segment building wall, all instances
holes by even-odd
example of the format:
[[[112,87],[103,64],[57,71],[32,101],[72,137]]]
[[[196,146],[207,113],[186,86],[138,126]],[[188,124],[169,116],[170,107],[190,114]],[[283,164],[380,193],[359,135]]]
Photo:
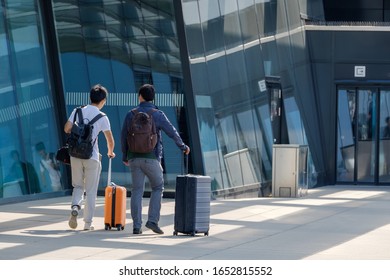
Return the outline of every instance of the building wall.
[[[185,27],[184,33],[188,54],[188,63],[200,137],[204,168],[214,179],[214,190],[253,186],[269,182],[271,177],[273,135],[272,131],[269,93],[259,86],[269,76],[276,76],[280,78],[283,95],[288,135],[288,143],[295,144],[319,143],[318,115],[300,115],[313,112],[301,109],[305,106],[310,106],[316,104],[309,56],[306,48],[305,35],[301,16],[320,18],[324,15],[320,1],[311,1],[310,5],[305,1],[195,1],[182,1],[182,8]],[[322,154],[316,153],[310,161],[313,168],[313,159],[322,170]],[[308,139],[304,126],[310,127],[313,131]],[[312,168],[311,173],[317,172]]]
[[[308,27],[307,36],[308,47],[310,51],[313,73],[315,80],[315,91],[319,101],[314,109],[320,111],[319,115],[320,133],[323,137],[321,143],[324,154],[329,156],[324,157],[325,175],[325,181],[334,185],[337,181],[337,157],[338,153],[337,140],[337,106],[338,102],[337,87],[340,85],[354,87],[388,87],[389,68],[390,58],[389,54],[385,46],[389,44],[390,37],[389,32],[390,29],[386,27],[373,29],[369,26],[360,26],[359,29],[364,31],[356,31],[355,27],[339,27],[332,26],[325,28],[321,28],[317,26],[313,26],[312,28]],[[366,72],[365,77],[355,77],[355,66],[362,66],[366,67]],[[380,120],[379,126],[384,126],[384,120]]]
[[[23,5],[8,1],[1,1],[0,10],[0,93],[1,97],[0,108],[0,132],[1,136],[0,145],[0,197],[7,198],[32,195],[38,197],[43,193],[49,193],[63,190],[65,186],[54,186],[51,181],[48,170],[40,163],[41,158],[36,149],[36,144],[42,142],[47,152],[55,152],[60,144],[60,127],[57,121],[58,117],[56,106],[59,100],[54,91],[47,56],[46,41],[49,40],[41,7],[36,2],[37,1],[23,1]]]
[[[116,144],[115,151],[118,159],[113,161],[113,179],[118,185],[130,186],[131,182],[128,168],[121,162],[122,154],[120,147],[120,131],[127,112],[138,104],[138,88],[145,83],[154,84],[157,93],[155,103],[168,117],[188,144],[188,132],[186,126],[182,125],[185,120],[184,100],[183,95],[181,65],[173,9],[172,1],[100,1],[85,1],[74,3],[74,1],[59,1],[53,0],[53,4],[59,48],[59,53],[63,78],[67,115],[77,106],[89,103],[89,90],[92,85],[99,83],[105,86],[109,92],[108,100],[103,110],[109,118]],[[165,176],[166,190],[174,190],[176,175],[181,172],[183,159],[180,151],[171,139],[163,133],[164,151],[164,158],[163,165]],[[99,146],[102,157],[103,170],[99,187],[103,189],[107,184],[106,178],[108,162],[106,155],[106,148],[105,139],[101,135]]]
[[[91,86],[99,82],[108,88],[110,95],[104,111],[110,118],[116,143],[115,153],[120,157],[120,129],[126,112],[137,104],[137,91],[139,86],[146,82],[155,84],[158,94],[156,103],[168,116],[192,149],[189,172],[209,175],[213,178],[212,187],[215,194],[251,192],[256,196],[259,189],[272,181],[272,148],[276,138],[273,128],[278,115],[272,104],[274,90],[267,86],[272,79],[281,91],[281,126],[285,132],[282,143],[309,145],[308,174],[308,185],[313,186],[336,182],[336,127],[337,85],[339,80],[348,80],[351,68],[357,63],[366,65],[369,74],[364,82],[371,80],[386,80],[388,63],[386,49],[388,38],[386,29],[343,31],[308,27],[307,21],[322,21],[335,14],[346,20],[342,15],[329,8],[336,7],[332,1],[282,0],[244,0],[84,1],[62,0],[44,1],[24,0],[22,5],[4,0],[0,0],[0,70],[0,92],[2,99],[0,106],[0,127],[2,138],[0,148],[1,196],[26,197],[35,192],[51,194],[49,173],[42,168],[35,145],[42,140],[48,152],[53,152],[64,142],[63,125],[73,108],[88,103],[88,93]],[[166,190],[174,190],[176,175],[183,171],[182,155],[172,141],[164,136],[164,162]],[[131,186],[129,173],[119,159],[113,162],[113,179],[117,184]],[[70,190],[68,169],[61,167],[62,184],[60,191]],[[103,157],[103,171],[100,184],[101,191],[106,184],[107,159]],[[99,146],[102,154],[106,154],[105,140],[101,139]],[[23,164],[11,158],[11,151],[16,151]],[[371,10],[359,6],[368,16]],[[386,15],[387,2],[383,2],[383,11]]]
[[[79,2],[62,0],[51,2],[53,20],[51,23],[46,3],[30,1],[30,5],[10,7],[8,11],[23,16],[23,12],[33,10],[34,20],[38,23],[42,18],[47,29],[54,28],[55,32],[49,40],[58,42],[55,48],[46,41],[47,30],[39,30],[41,25],[31,20],[24,23],[29,36],[35,35],[36,48],[21,35],[21,45],[29,51],[28,59],[39,59],[26,65],[16,64],[12,61],[3,62],[10,70],[10,85],[23,85],[19,80],[11,80],[12,75],[17,77],[11,68],[26,66],[29,75],[40,73],[41,88],[34,90],[34,94],[46,94],[45,101],[49,103],[47,112],[52,114],[61,102],[50,103],[55,97],[52,84],[61,84],[63,96],[57,98],[65,102],[65,116],[37,116],[38,123],[42,118],[52,123],[37,126],[47,135],[45,129],[55,133],[46,145],[54,152],[63,140],[62,128],[63,122],[74,107],[88,103],[88,91],[93,84],[100,83],[107,87],[110,93],[108,102],[104,109],[111,121],[113,133],[117,140],[116,154],[120,155],[118,135],[126,112],[137,104],[136,91],[141,84],[146,82],[153,83],[160,94],[156,102],[167,114],[191,146],[198,148],[193,150],[194,172],[213,176],[213,190],[233,189],[237,187],[258,188],[260,184],[270,182],[271,175],[273,139],[267,91],[263,91],[259,85],[268,76],[280,76],[282,85],[289,143],[308,144],[296,91],[310,91],[312,86],[298,85],[296,71],[301,71],[304,80],[311,81],[308,57],[305,51],[305,35],[302,28],[301,14],[321,16],[322,12],[320,2],[292,1],[184,1],[179,11],[172,1],[141,1]],[[165,153],[164,164],[168,189],[174,187],[175,175],[181,172],[181,153],[169,139],[164,139]],[[182,60],[175,17],[181,16],[184,24],[184,32],[179,35],[187,39],[180,42],[186,44],[191,86],[183,95]],[[26,150],[21,156],[35,161],[35,169],[39,166],[38,159],[32,150],[39,134],[34,131],[26,143],[16,144]],[[119,160],[113,163],[113,178],[118,184],[130,185],[128,172]],[[52,62],[58,58],[62,81],[55,83],[56,77],[51,76]],[[13,54],[7,36],[14,35],[5,24],[3,41],[9,53]],[[15,132],[9,133],[20,140],[22,118],[16,117]],[[105,186],[105,167],[108,161],[103,157],[103,172],[101,180],[101,189]],[[193,104],[195,115],[187,115],[184,104]],[[103,138],[99,145],[102,155],[107,152]],[[41,71],[32,71],[31,65],[42,67]],[[11,99],[19,95],[16,91],[10,91]],[[69,177],[68,170],[63,170],[63,177]],[[178,127],[188,120],[189,126]],[[19,100],[15,100],[16,107],[23,103]],[[15,54],[20,55],[24,52],[17,50]],[[29,114],[28,122],[34,117]],[[28,129],[35,128],[29,123]],[[198,132],[191,132],[194,127]],[[69,184],[62,189],[70,188]]]
[[[137,90],[144,83],[153,83],[158,93],[155,104],[163,110],[180,133],[185,141],[189,143],[183,92],[181,66],[172,1],[111,1],[107,3],[103,1],[27,1],[2,1],[0,7],[0,63],[1,67],[0,88],[2,98],[0,115],[2,142],[0,150],[1,182],[0,192],[5,201],[28,199],[29,194],[38,192],[52,193],[48,171],[41,169],[45,178],[40,176],[41,167],[39,155],[35,148],[36,143],[43,141],[47,151],[55,152],[64,141],[63,125],[70,113],[75,107],[89,103],[89,91],[92,85],[100,83],[109,89],[108,101],[103,110],[109,117],[116,142],[115,152],[118,156],[114,162],[112,179],[119,185],[130,186],[131,182],[128,169],[122,164],[119,137],[122,123],[127,112],[138,103]],[[163,164],[167,191],[174,190],[176,175],[182,172],[182,156],[180,151],[170,139],[164,135],[164,160]],[[61,165],[62,185],[60,191],[71,189],[69,169]],[[107,183],[107,158],[103,156],[103,170],[100,182],[101,190]],[[99,146],[101,154],[106,155],[106,145],[104,137],[100,135]],[[16,163],[16,151],[23,163]]]

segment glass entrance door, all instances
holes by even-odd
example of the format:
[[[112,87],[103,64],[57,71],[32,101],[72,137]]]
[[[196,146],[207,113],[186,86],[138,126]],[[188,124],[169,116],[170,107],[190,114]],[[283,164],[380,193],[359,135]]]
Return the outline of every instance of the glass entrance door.
[[[377,156],[376,158],[377,150],[377,138],[378,128],[376,124],[378,123],[377,118],[377,93],[376,89],[363,89],[359,88],[357,91],[357,122],[354,123],[357,134],[355,136],[357,146],[356,149],[356,172],[357,170],[356,179],[357,183],[374,183],[376,178],[376,168]]]
[[[382,89],[380,92],[380,107],[379,122],[380,126],[379,155],[379,183],[390,183],[390,89]]]
[[[338,89],[338,140],[337,163],[337,182],[364,183],[373,183],[377,184],[390,182],[390,90],[385,88],[377,87],[347,87]],[[389,128],[386,127],[388,122]]]

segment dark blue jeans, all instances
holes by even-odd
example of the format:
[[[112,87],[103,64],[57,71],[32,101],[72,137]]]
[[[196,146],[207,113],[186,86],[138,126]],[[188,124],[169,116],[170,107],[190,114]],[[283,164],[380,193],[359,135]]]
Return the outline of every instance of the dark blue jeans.
[[[162,200],[162,195],[164,187],[163,174],[163,170],[159,161],[154,159],[139,158],[129,159],[129,164],[132,180],[131,197],[130,204],[131,214],[133,221],[133,228],[141,228],[142,224],[142,202],[146,176],[151,184],[151,194],[148,213],[148,221],[158,224],[160,217],[161,204]]]

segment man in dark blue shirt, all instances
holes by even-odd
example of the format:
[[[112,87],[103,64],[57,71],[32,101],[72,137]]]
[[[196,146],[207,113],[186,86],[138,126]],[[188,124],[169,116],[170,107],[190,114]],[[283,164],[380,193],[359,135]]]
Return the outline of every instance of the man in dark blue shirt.
[[[161,130],[167,134],[185,154],[189,154],[190,149],[183,141],[175,128],[168,119],[165,114],[152,103],[155,96],[155,90],[153,85],[145,84],[139,89],[138,96],[140,104],[136,107],[138,112],[148,112],[153,109],[157,109],[152,114],[153,119],[157,130],[157,144],[151,153],[135,153],[129,151],[127,139],[132,120],[135,112],[129,111],[126,116],[122,126],[121,137],[122,160],[125,165],[130,167],[132,180],[131,199],[131,214],[133,222],[133,234],[142,234],[142,200],[144,191],[145,179],[148,177],[152,190],[149,203],[148,220],[145,225],[154,232],[160,234],[164,233],[158,225],[160,217],[162,194],[164,187],[163,170],[161,164],[161,160],[163,155],[162,150],[162,143]]]

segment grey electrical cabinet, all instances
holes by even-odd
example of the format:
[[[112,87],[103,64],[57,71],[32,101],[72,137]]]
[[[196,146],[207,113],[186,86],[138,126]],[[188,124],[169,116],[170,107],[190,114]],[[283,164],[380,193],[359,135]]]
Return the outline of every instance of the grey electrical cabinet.
[[[306,195],[308,186],[307,181],[307,165],[308,147],[305,145],[283,144],[273,144],[273,151],[272,174],[272,193],[273,197],[300,197]]]

